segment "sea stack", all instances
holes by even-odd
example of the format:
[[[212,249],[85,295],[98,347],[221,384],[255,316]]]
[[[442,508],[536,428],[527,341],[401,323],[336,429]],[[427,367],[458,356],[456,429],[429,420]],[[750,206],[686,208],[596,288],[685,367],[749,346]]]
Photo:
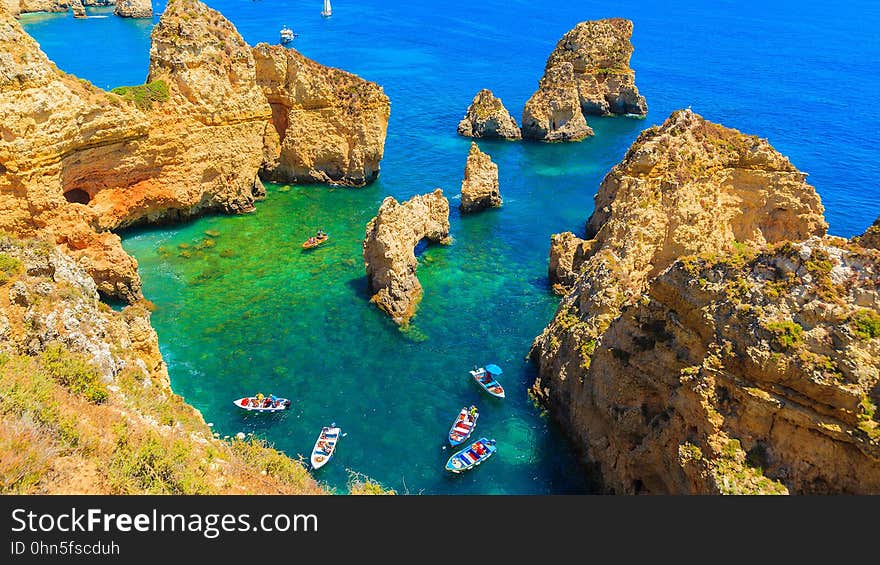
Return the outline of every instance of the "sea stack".
[[[70,2],[71,8],[74,18],[83,18],[87,17],[85,9],[81,0],[71,0]]]
[[[522,118],[522,138],[545,141],[578,141],[595,134],[588,124],[582,112],[577,86],[574,81],[573,66],[570,62],[562,62],[547,70],[540,81],[538,89],[526,103]]]
[[[415,196],[403,203],[399,203],[392,197],[386,197],[380,207],[377,215],[367,224],[363,247],[363,256],[373,302],[399,325],[406,326],[414,313],[422,295],[422,287],[416,275],[418,262],[414,251],[417,244],[423,239],[444,244],[449,242],[449,203],[439,188],[430,193]]]
[[[253,48],[257,80],[272,108],[272,127],[267,130],[265,163],[261,171],[262,178],[274,182],[321,182],[355,186],[362,186],[378,178],[390,112],[390,103],[381,86],[344,71],[318,64],[293,49],[262,43]]]
[[[629,63],[634,49],[631,40],[634,26],[630,20],[619,18],[580,22],[562,37],[546,63],[545,72],[565,61],[573,65],[574,80],[578,91],[582,112],[586,115],[628,114],[641,116],[647,114],[647,105],[644,97],[640,95],[635,85],[635,75]]]
[[[460,122],[457,129],[459,135],[470,137],[491,139],[491,138],[515,140],[521,138],[520,128],[499,99],[489,89],[482,89],[474,98],[465,115]]]
[[[583,239],[571,235],[558,243],[556,262],[564,295],[553,321],[535,341],[531,354],[539,374],[532,391],[560,423],[578,448],[600,470],[605,487],[616,493],[863,493],[880,490],[877,411],[880,376],[880,297],[876,283],[880,260],[876,252],[828,235],[819,197],[800,171],[766,141],[707,121],[687,109],[674,112],[664,124],[645,130],[603,181]]]
[[[472,213],[488,208],[501,206],[502,201],[499,189],[498,168],[489,155],[481,151],[476,143],[472,141],[466,164],[461,189],[461,196],[460,209],[462,213]]]
[[[153,15],[151,0],[117,0],[114,14],[121,17],[136,18],[151,18]]]

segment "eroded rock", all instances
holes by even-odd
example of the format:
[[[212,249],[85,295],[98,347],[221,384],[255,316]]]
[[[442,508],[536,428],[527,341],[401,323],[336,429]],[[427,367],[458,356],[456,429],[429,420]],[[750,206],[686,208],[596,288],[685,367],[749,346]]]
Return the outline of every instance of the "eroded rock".
[[[441,190],[437,189],[432,193],[414,196],[404,203],[399,203],[392,197],[386,197],[380,207],[377,215],[367,224],[363,248],[365,267],[372,295],[371,301],[390,316],[399,325],[406,325],[414,314],[422,295],[422,287],[416,275],[418,262],[414,251],[417,244],[424,239],[434,242],[445,243],[449,242],[449,205]]]
[[[151,0],[117,0],[114,14],[121,17],[134,18],[151,18],[153,15]]]
[[[502,200],[499,189],[498,166],[492,161],[490,156],[480,150],[476,143],[472,142],[466,164],[461,189],[461,195],[460,210],[464,213],[472,213],[488,208],[501,206]]]
[[[482,89],[477,94],[468,108],[465,115],[460,122],[457,129],[459,135],[468,137],[483,138],[520,139],[522,134],[515,120],[509,113],[499,98],[495,97],[489,89]]]
[[[577,86],[574,81],[573,66],[568,62],[563,62],[548,69],[539,84],[539,88],[526,103],[522,118],[522,138],[545,141],[578,141],[595,134],[588,124],[582,112]]]
[[[262,171],[263,178],[276,182],[326,182],[361,187],[377,178],[383,153],[390,110],[390,103],[381,86],[344,71],[318,64],[293,49],[262,43],[253,48],[257,80],[272,108],[272,130],[266,133],[266,162]]]

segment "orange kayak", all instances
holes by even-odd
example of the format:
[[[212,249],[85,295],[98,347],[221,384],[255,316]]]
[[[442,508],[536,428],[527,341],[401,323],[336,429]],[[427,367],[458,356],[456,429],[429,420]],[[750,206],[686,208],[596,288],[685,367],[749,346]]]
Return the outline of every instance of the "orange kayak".
[[[328,236],[321,238],[316,238],[313,240],[308,240],[303,243],[302,246],[304,249],[308,249],[316,247],[322,244],[328,240]]]

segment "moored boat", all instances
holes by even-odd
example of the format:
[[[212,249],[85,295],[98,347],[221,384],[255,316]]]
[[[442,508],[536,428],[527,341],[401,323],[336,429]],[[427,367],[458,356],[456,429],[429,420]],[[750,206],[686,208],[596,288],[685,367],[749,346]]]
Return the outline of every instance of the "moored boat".
[[[309,249],[317,247],[322,244],[326,242],[329,238],[328,234],[320,230],[315,235],[311,237],[302,244],[303,249]]]
[[[341,433],[341,429],[333,424],[323,427],[315,444],[311,453],[310,461],[313,469],[318,469],[326,464],[332,457],[335,452],[335,449]]]
[[[479,414],[475,406],[463,407],[449,430],[448,438],[451,445],[456,446],[462,443],[468,439],[474,431]]]
[[[284,26],[280,32],[280,43],[285,44],[292,42],[297,35],[293,30]]]
[[[505,392],[501,384],[496,380],[496,376],[501,374],[501,369],[496,365],[487,365],[486,367],[472,370],[470,372],[475,381],[485,390],[490,394],[498,398],[505,398]]]
[[[277,397],[274,395],[265,396],[259,394],[253,397],[244,397],[233,401],[234,405],[247,411],[262,412],[277,412],[286,410],[290,408],[291,402],[289,399]]]
[[[490,440],[484,437],[482,437],[471,445],[457,452],[450,457],[446,464],[446,469],[454,473],[459,473],[473,468],[479,465],[494,454],[497,450],[494,439]]]

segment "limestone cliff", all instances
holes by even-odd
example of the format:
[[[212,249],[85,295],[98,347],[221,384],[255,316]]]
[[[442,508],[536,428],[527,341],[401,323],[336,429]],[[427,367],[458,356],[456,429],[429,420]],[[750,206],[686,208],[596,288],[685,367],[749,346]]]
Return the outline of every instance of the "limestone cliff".
[[[539,88],[526,103],[522,118],[522,138],[546,141],[578,141],[595,134],[587,123],[582,112],[577,86],[574,81],[573,66],[568,62],[563,62],[547,70],[539,83]]]
[[[327,182],[356,186],[367,184],[377,178],[383,153],[391,103],[380,86],[344,71],[318,64],[292,49],[262,43],[253,48],[257,80],[271,106],[274,131],[269,131],[267,137],[267,162],[262,171],[263,178],[276,182]]]
[[[457,130],[459,135],[478,138],[497,138],[514,140],[521,138],[521,132],[516,122],[504,106],[501,100],[488,89],[482,89],[477,93],[459,124]]]
[[[764,141],[708,122],[689,111],[678,111],[661,126],[646,130],[602,183],[584,241],[571,235],[553,239],[559,283],[568,289],[553,320],[533,345],[531,356],[539,371],[532,391],[566,429],[577,447],[599,468],[607,488],[619,493],[874,492],[880,487],[880,461],[876,417],[880,320],[876,273],[880,267],[878,253],[836,238],[821,238],[826,228],[818,196],[799,171]]]
[[[69,10],[71,6],[70,0],[19,0],[16,7],[10,10],[15,17],[20,13],[45,12],[65,12]],[[7,5],[12,6],[11,2]]]
[[[114,14],[121,17],[136,18],[151,18],[153,15],[151,0],[117,0]]]
[[[862,235],[854,239],[857,243],[866,248],[876,249],[880,250],[880,218],[878,218]]]
[[[367,224],[363,247],[363,254],[367,276],[372,294],[371,301],[393,318],[396,324],[406,325],[414,314],[422,295],[422,287],[416,275],[418,262],[414,252],[416,246],[423,238],[434,242],[447,243],[449,239],[449,205],[441,190],[437,189],[432,193],[414,196],[402,204],[389,196],[384,199],[376,216]]]
[[[460,209],[462,213],[472,213],[491,207],[501,207],[502,201],[499,189],[498,168],[489,155],[481,151],[476,143],[472,141],[466,164],[461,189],[461,198]]]
[[[647,105],[635,85],[634,73],[630,66],[630,61],[633,51],[631,40],[633,29],[632,21],[620,18],[580,22],[562,37],[548,59],[546,66],[546,72],[563,62],[572,63],[575,83],[578,92],[582,112],[587,115],[631,114],[642,115],[647,114]]]
[[[250,48],[226,19],[195,0],[171,0],[153,32],[149,84],[108,93],[56,69],[35,43],[7,13],[0,14],[0,41],[4,55],[0,60],[0,106],[4,119],[0,151],[0,228],[25,237],[39,233],[63,245],[91,273],[102,293],[132,301],[141,296],[135,261],[123,252],[118,237],[108,231],[140,222],[163,221],[214,210],[245,213],[264,192],[257,175],[263,156],[262,145],[271,110],[256,81]]]

